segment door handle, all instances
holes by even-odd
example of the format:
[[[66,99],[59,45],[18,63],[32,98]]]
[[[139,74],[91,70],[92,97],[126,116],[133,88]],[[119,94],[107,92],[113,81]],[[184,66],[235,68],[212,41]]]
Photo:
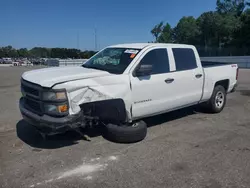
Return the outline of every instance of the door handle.
[[[202,74],[198,74],[194,76],[197,78],[201,78],[202,76]]]
[[[175,80],[173,78],[169,78],[164,81],[167,83],[171,83]]]

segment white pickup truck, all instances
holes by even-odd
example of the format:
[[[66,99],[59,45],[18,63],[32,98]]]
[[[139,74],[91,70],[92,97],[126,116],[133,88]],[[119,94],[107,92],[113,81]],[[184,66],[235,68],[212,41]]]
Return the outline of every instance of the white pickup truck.
[[[117,142],[136,142],[145,138],[147,131],[147,127],[143,118],[160,114],[193,105],[204,104],[212,113],[219,113],[224,107],[226,103],[226,95],[234,90],[237,84],[238,68],[236,64],[222,64],[207,62],[202,62],[195,47],[190,45],[174,44],[140,43],[125,44],[110,46],[100,51],[81,66],[77,67],[67,67],[47,68],[29,71],[23,74],[21,80],[21,88],[23,96],[20,100],[19,106],[24,119],[34,126],[41,132],[47,134],[52,134],[61,133],[71,129],[75,129],[92,125],[100,124],[106,127],[106,137]]]

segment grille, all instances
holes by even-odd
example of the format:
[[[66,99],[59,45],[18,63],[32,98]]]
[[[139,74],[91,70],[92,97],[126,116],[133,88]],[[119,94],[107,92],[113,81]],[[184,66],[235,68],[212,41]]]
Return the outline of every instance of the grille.
[[[40,102],[34,100],[28,99],[30,98],[25,98],[25,107],[30,110],[40,115],[42,114],[42,110]]]
[[[38,98],[39,94],[39,90],[32,88],[23,84],[21,86],[23,91],[28,94],[30,94],[34,96],[37,96]]]
[[[39,115],[42,115],[43,113],[40,97],[40,95],[41,87],[35,84],[27,82],[28,81],[22,80],[21,84],[21,88],[22,92],[24,95],[24,104],[25,108]]]

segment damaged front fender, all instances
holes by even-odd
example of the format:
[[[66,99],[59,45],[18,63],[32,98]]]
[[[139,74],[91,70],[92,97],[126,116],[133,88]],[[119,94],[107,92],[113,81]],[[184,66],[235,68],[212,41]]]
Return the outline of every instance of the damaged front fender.
[[[111,99],[111,97],[104,94],[94,89],[89,87],[86,87],[77,91],[78,94],[71,99],[71,106],[74,113],[78,113],[80,110],[80,105],[86,103],[92,102],[95,101],[99,101],[104,100]]]
[[[114,76],[91,78],[82,80],[72,81],[60,84],[61,85],[56,85],[56,88],[66,88],[68,95],[70,107],[69,114],[74,114],[78,113],[82,110],[87,111],[87,107],[93,112],[92,116],[98,117],[100,119],[107,119],[103,117],[108,117],[112,119],[111,116],[117,116],[117,113],[120,113],[119,118],[115,118],[121,121],[131,121],[132,117],[131,112],[132,103],[131,105],[131,91],[129,79],[128,75],[114,75]],[[102,116],[103,112],[105,114],[108,110],[113,112]],[[93,110],[93,108],[98,108],[98,110]]]

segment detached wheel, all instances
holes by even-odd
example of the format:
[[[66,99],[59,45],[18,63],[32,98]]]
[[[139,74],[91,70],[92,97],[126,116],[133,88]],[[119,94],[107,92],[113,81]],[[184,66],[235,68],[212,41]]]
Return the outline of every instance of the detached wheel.
[[[147,126],[145,122],[144,121],[140,121],[131,125],[121,126],[110,124],[106,125],[106,132],[105,137],[109,140],[120,143],[133,143],[138,142],[142,140],[146,137],[147,131]]]
[[[209,111],[212,113],[220,113],[223,109],[226,103],[226,92],[224,87],[219,85],[215,87],[212,95],[209,101],[208,102],[208,106],[207,106]]]

